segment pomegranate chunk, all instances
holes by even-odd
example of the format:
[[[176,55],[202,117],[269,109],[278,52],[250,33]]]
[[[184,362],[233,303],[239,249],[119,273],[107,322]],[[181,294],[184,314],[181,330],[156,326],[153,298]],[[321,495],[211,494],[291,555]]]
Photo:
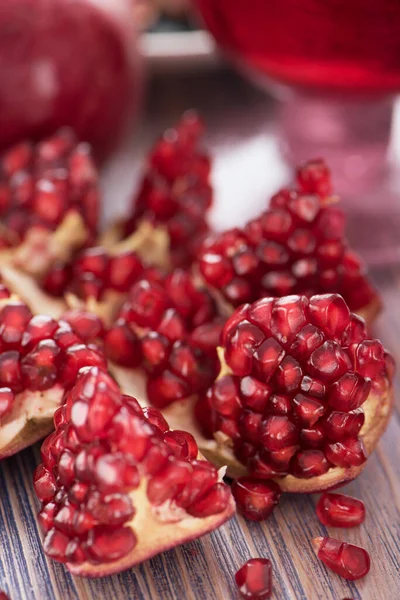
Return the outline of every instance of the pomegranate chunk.
[[[209,156],[200,149],[200,142],[204,127],[200,118],[193,110],[183,114],[179,122],[172,128],[167,130],[150,151],[147,162],[147,167],[138,194],[133,199],[131,216],[122,226],[121,234],[125,237],[140,232],[140,227],[144,222],[152,224],[155,228],[151,240],[156,246],[161,232],[167,233],[167,250],[173,266],[188,267],[192,263],[203,238],[209,231],[207,213],[212,204],[213,194],[210,179],[211,161]],[[165,254],[160,258],[165,261]]]
[[[328,493],[324,493],[319,500],[316,509],[317,515],[322,524],[327,526],[348,528],[357,526],[363,523],[365,519],[365,507],[363,502],[354,498],[340,494]]]
[[[313,540],[314,549],[319,559],[329,568],[342,577],[349,580],[357,580],[367,575],[370,569],[370,557],[366,550],[360,547],[353,545],[328,537],[318,537]]]
[[[144,277],[134,284],[115,321],[105,335],[104,346],[107,356],[118,365],[129,367],[141,367],[147,375],[147,395],[150,402],[158,408],[163,408],[175,401],[205,391],[215,379],[218,371],[218,364],[215,345],[202,336],[198,328],[205,325],[214,327],[214,338],[221,330],[221,322],[218,318],[215,303],[206,290],[196,288],[193,278],[189,273],[177,268],[159,282]],[[191,336],[197,327],[197,335],[195,339]]]
[[[238,509],[244,517],[250,520],[259,521],[267,519],[272,513],[275,507],[278,503],[281,495],[281,491],[277,483],[273,481],[262,481],[248,477],[242,477],[233,482],[232,488],[232,492],[236,502]]]
[[[77,142],[72,131],[65,129],[35,145],[27,142],[11,148],[0,159],[0,184],[9,197],[7,203],[0,203],[0,214],[2,225],[0,244],[7,252],[5,257],[12,260],[17,267],[40,279],[46,277],[48,272],[58,263],[66,262],[75,252],[94,239],[97,232],[98,204],[97,173],[91,157],[90,147],[86,144]]]
[[[232,439],[226,444],[232,447],[232,464],[236,460],[246,467],[248,473],[258,478],[277,479],[284,489],[324,490],[324,475],[337,467],[337,481],[352,478],[358,473],[378,439],[382,426],[372,443],[367,434],[379,424],[388,421],[394,363],[387,359],[383,345],[376,340],[368,340],[366,332],[358,331],[358,341],[348,345],[349,336],[354,324],[354,319],[342,297],[334,293],[308,297],[294,295],[277,299],[267,298],[243,306],[235,311],[224,326],[221,337],[222,347],[219,355],[222,372],[200,401],[194,415],[209,438],[213,433],[218,442],[220,433]],[[375,415],[369,422],[365,414]],[[292,479],[303,480],[301,484]]]
[[[329,170],[324,163],[311,161],[299,169],[295,186],[291,189],[285,189],[273,196],[268,209],[241,229],[233,229],[206,238],[198,253],[198,268],[206,282],[220,292],[226,301],[235,307],[247,302],[252,302],[264,296],[284,296],[290,294],[318,294],[340,292],[350,309],[356,311],[379,304],[377,295],[365,275],[365,270],[360,261],[349,249],[344,236],[344,216],[339,209],[331,205],[331,183]],[[301,305],[293,305],[290,297],[276,303],[271,323],[272,333],[281,345],[290,344],[305,322]],[[348,324],[349,310],[343,300],[333,296],[331,306],[324,300],[324,310],[315,307],[318,316],[315,324],[330,336],[339,335]],[[322,175],[312,181],[315,171]],[[314,309],[310,303],[309,312]]]
[[[236,573],[235,576],[236,583],[241,597],[247,600],[264,600],[270,597],[272,592],[272,566],[269,559],[264,559],[258,558],[247,561]]]
[[[53,414],[62,402],[64,394],[74,382],[77,373],[80,368],[89,365],[106,366],[106,361],[102,353],[86,346],[79,337],[74,334],[66,322],[55,320],[43,315],[32,316],[30,310],[22,301],[3,299],[0,316],[0,457],[11,455],[41,438],[46,431],[51,431]]]
[[[234,511],[234,504],[228,487],[221,482],[217,469],[207,462],[197,460],[197,446],[192,435],[182,431],[169,431],[168,425],[160,413],[154,408],[143,410],[134,398],[122,395],[115,381],[104,371],[97,367],[80,368],[75,384],[67,393],[65,406],[59,409],[54,419],[56,430],[43,443],[41,455],[44,462],[37,467],[34,477],[35,491],[42,504],[39,519],[45,535],[44,548],[49,557],[65,563],[72,573],[93,576],[116,572],[154,555],[158,552],[210,531],[228,518]],[[145,521],[149,524],[145,539],[140,523]],[[185,522],[184,527],[178,527],[181,520]]]

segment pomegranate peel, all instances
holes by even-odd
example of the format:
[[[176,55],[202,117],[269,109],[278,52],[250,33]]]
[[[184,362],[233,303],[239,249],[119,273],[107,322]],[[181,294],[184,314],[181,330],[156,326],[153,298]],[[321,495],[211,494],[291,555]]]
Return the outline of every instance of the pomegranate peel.
[[[156,409],[144,413],[134,398],[122,395],[113,379],[99,368],[81,369],[74,386],[68,394],[65,405],[55,415],[56,430],[42,445],[43,463],[37,468],[34,479],[35,490],[42,503],[39,519],[45,534],[44,549],[50,557],[65,563],[72,573],[92,577],[97,577],[118,572],[142,561],[162,551],[211,531],[232,516],[235,506],[228,487],[221,482],[223,473],[202,459],[197,449],[193,461],[194,440],[190,441],[191,448],[170,446],[171,433],[165,421]]]

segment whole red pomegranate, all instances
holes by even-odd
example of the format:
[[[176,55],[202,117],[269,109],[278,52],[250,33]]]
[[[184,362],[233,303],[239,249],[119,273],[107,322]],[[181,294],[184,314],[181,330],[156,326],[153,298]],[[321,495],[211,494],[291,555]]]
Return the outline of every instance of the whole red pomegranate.
[[[90,141],[98,155],[103,156],[115,141],[124,124],[133,103],[133,83],[135,55],[134,21],[131,14],[132,4],[130,0],[13,0],[0,0],[0,145],[4,148],[22,139],[29,138],[37,139],[55,131],[61,126],[71,126],[80,140]]]

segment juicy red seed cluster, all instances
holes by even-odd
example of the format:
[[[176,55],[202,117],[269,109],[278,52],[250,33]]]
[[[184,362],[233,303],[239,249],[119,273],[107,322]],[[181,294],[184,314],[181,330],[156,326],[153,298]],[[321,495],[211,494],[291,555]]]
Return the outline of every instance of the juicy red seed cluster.
[[[219,430],[232,439],[235,456],[257,477],[268,478],[289,473],[302,479],[324,474],[331,466],[346,467],[361,465],[366,459],[366,452],[359,434],[365,419],[363,404],[373,388],[378,392],[387,388],[392,373],[390,360],[379,340],[368,340],[364,323],[359,317],[352,315],[342,297],[334,293],[308,298],[304,296],[291,296],[279,298],[265,298],[237,310],[226,323],[221,337],[226,362],[232,373],[219,378],[200,401],[196,410],[196,416],[208,436]]]
[[[346,528],[358,526],[364,522],[366,514],[364,503],[359,500],[342,494],[330,493],[323,493],[320,498],[317,505],[316,510],[317,515],[322,524],[333,527],[339,527]]]
[[[58,322],[47,316],[39,315],[33,316],[27,306],[20,301],[10,301],[0,309],[0,417],[7,415],[11,410],[13,406],[15,395],[25,390],[42,391],[50,388],[58,384],[65,388],[71,387],[80,368],[84,366],[93,365],[105,367],[106,363],[105,358],[99,353],[85,345],[82,341],[72,330],[68,323],[63,321]]]
[[[133,251],[126,251],[111,255],[102,247],[92,247],[82,251],[70,264],[56,264],[46,275],[42,282],[42,286],[50,295],[61,296],[66,292],[70,292],[85,300],[92,298],[100,301],[107,290],[122,293],[127,293],[131,286],[144,274],[145,268],[139,256]],[[155,269],[151,269],[149,275],[161,279],[162,275]]]
[[[337,292],[343,295],[351,310],[357,310],[369,304],[377,296],[365,276],[365,269],[357,256],[350,251],[344,238],[345,217],[338,208],[329,205],[330,180],[326,166],[308,164],[298,173],[298,185],[296,189],[283,189],[272,198],[269,208],[257,218],[251,221],[242,229],[232,229],[206,239],[199,253],[198,265],[201,273],[207,283],[220,291],[228,302],[234,306],[253,301],[265,296],[280,296],[292,294],[302,294],[309,295],[317,293]]]
[[[215,378],[218,367],[215,347],[222,328],[221,321],[216,318],[216,305],[207,291],[196,289],[192,277],[185,271],[178,269],[168,275],[160,285],[143,278],[131,288],[128,298],[122,307],[118,319],[105,335],[104,344],[106,354],[114,362],[129,367],[142,366],[149,375],[147,386],[148,397],[151,403],[161,408],[176,400],[184,398],[207,388]]]
[[[97,173],[92,161],[90,147],[86,144],[78,143],[70,130],[60,130],[57,134],[36,144],[24,142],[13,147],[0,157],[0,217],[5,230],[1,237],[1,246],[16,246],[24,237],[32,226],[54,230],[71,210],[75,210],[82,215],[93,237],[96,233],[98,217],[98,204]]]
[[[175,266],[188,266],[192,261],[202,238],[210,230],[205,216],[212,203],[212,190],[210,182],[210,158],[199,149],[199,143],[203,130],[203,125],[198,115],[192,111],[185,113],[175,127],[166,131],[150,152],[147,168],[138,194],[133,201],[133,216],[126,224],[126,234],[131,234],[142,219],[166,226],[170,240],[171,258]]]
[[[370,558],[368,552],[363,548],[343,542],[339,540],[327,537],[323,537],[313,539],[313,544],[317,553],[318,558],[329,568],[342,577],[349,580],[357,580],[367,575],[370,569]]]
[[[229,488],[218,481],[218,470],[208,462],[197,460],[197,446],[192,436],[183,432],[170,432],[164,418],[153,408],[144,413],[135,399],[121,395],[119,388],[110,376],[98,368],[87,368],[80,371],[75,385],[67,395],[66,404],[57,411],[54,418],[56,429],[44,442],[41,450],[42,464],[38,466],[34,478],[35,492],[43,504],[38,518],[45,535],[44,547],[47,554],[59,562],[80,563],[87,561],[97,564],[118,560],[132,551],[137,542],[134,529],[125,525],[135,516],[136,510],[133,492],[144,482],[148,500],[155,507],[163,505],[182,508],[190,515],[201,518],[224,511],[230,500]]]
[[[235,574],[235,579],[241,598],[248,600],[266,600],[271,597],[272,589],[272,565],[269,559],[256,558],[248,560]]]

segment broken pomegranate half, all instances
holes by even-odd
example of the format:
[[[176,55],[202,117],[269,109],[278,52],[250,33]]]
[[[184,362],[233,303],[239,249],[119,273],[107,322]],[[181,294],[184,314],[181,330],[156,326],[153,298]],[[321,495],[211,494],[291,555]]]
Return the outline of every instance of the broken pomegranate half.
[[[56,431],[47,438],[42,447],[42,464],[37,467],[34,478],[35,492],[43,504],[38,518],[45,535],[44,548],[47,556],[64,563],[73,574],[96,577],[121,571],[158,553],[209,532],[227,520],[234,512],[234,503],[228,487],[221,480],[223,475],[200,456],[193,437],[183,432],[170,431],[167,422],[156,409],[142,410],[134,398],[123,396],[114,380],[104,370],[94,367],[81,369],[74,387],[68,392],[65,405],[56,412],[54,419]]]
[[[103,242],[109,247],[123,239],[128,246],[133,242],[138,252],[148,261],[163,266],[190,266],[204,236],[209,230],[207,214],[212,202],[212,189],[210,181],[210,158],[198,147],[204,127],[200,117],[193,111],[187,111],[173,128],[167,130],[154,146],[148,157],[144,175],[137,196],[133,198],[132,216],[123,223],[115,225],[105,236]]]
[[[336,293],[310,297],[290,296],[279,298],[266,298],[240,308],[230,317],[224,327],[220,353],[221,373],[206,395],[198,400],[190,423],[188,407],[178,406],[174,409],[174,423],[194,433],[202,452],[215,464],[228,466],[228,474],[235,477],[247,474],[263,479],[275,479],[283,491],[310,492],[331,488],[354,478],[360,473],[383,432],[390,417],[393,397],[392,386],[393,360],[379,341],[367,338],[364,320],[350,312],[343,298]],[[199,426],[207,439],[199,439]]]
[[[40,280],[56,262],[67,262],[75,252],[94,239],[97,231],[98,207],[97,173],[91,158],[90,147],[84,143],[78,143],[71,131],[66,129],[38,143],[23,142],[9,149],[0,159],[0,255],[2,266],[8,264]]]
[[[220,303],[230,310],[246,302],[252,302],[266,296],[282,296],[292,294],[341,293],[352,311],[365,317],[367,321],[372,321],[380,307],[380,300],[365,275],[365,269],[360,260],[349,248],[344,236],[345,218],[340,209],[333,205],[335,199],[331,194],[330,172],[322,161],[312,161],[298,170],[296,187],[283,189],[273,196],[268,209],[257,218],[250,221],[241,229],[237,228],[208,236],[198,254],[197,269],[205,281],[213,290]]]
[[[0,459],[11,455],[47,435],[53,429],[52,421],[54,412],[62,402],[65,391],[73,384],[79,369],[87,365],[97,365],[106,368],[106,361],[100,353],[85,345],[79,337],[75,335],[67,323],[62,321],[58,322],[50,317],[42,315],[33,316],[26,304],[11,296],[7,298],[4,292],[0,301]]]

